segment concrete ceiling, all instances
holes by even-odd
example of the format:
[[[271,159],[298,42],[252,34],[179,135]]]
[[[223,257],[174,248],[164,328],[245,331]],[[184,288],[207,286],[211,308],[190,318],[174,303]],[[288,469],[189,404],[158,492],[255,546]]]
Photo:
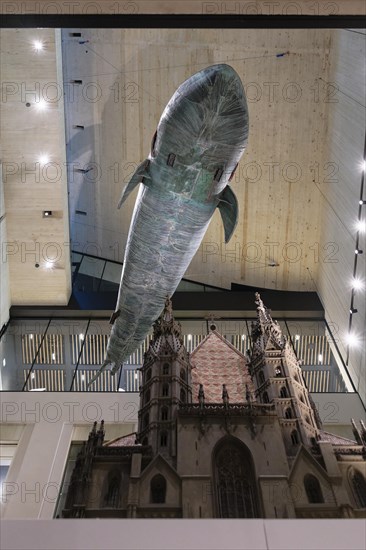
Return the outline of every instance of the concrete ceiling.
[[[239,223],[231,242],[225,246],[220,216],[215,214],[201,246],[186,273],[188,279],[228,288],[232,282],[281,290],[317,290],[324,305],[327,319],[335,328],[338,344],[345,358],[347,354],[345,338],[349,323],[350,283],[354,266],[355,228],[358,212],[365,128],[365,33],[360,30],[333,30],[315,29],[293,30],[157,30],[103,30],[65,29],[61,32],[69,196],[72,249],[122,261],[135,195],[131,195],[121,212],[116,207],[121,191],[136,167],[148,154],[152,137],[164,107],[179,84],[196,71],[212,63],[227,62],[239,73],[247,93],[250,117],[249,143],[232,184],[241,208]],[[365,395],[365,342],[365,293],[356,295],[358,313],[352,326],[361,337],[361,344],[349,353],[349,368],[356,387]],[[32,123],[32,140],[45,139],[44,121],[38,126],[35,118]],[[45,64],[41,82],[42,86],[61,77]],[[29,60],[20,68],[29,87],[35,81]],[[359,256],[357,274],[365,278],[365,257]],[[21,39],[24,32],[7,30],[7,40]],[[38,196],[40,211],[44,200],[42,189],[37,189]],[[10,159],[3,142],[3,162]],[[359,234],[360,248],[364,249],[365,237]],[[19,236],[19,226],[14,225],[14,234]],[[5,188],[5,211],[9,194]],[[59,162],[63,162],[61,143]],[[38,29],[40,36],[49,30]],[[53,156],[58,156],[51,141]],[[16,125],[23,124],[20,114]],[[46,302],[52,304],[52,292]],[[15,238],[8,230],[8,240]]]

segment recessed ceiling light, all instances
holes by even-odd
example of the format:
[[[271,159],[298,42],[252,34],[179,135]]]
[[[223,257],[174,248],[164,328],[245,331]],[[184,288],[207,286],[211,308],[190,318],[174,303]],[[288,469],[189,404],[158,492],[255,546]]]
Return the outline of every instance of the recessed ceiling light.
[[[44,165],[50,162],[50,160],[49,155],[45,154],[41,154],[38,159],[38,162],[42,165]]]
[[[38,111],[44,111],[48,109],[48,102],[41,98],[42,99],[40,99],[34,103],[35,107],[37,110]]]
[[[40,40],[34,40],[33,42],[33,46],[34,50],[38,52],[43,50],[44,49],[44,45],[42,41]]]

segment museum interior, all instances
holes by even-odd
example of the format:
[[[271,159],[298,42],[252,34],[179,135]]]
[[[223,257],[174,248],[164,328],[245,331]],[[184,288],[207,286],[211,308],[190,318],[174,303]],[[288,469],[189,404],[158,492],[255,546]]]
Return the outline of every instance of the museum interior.
[[[365,30],[361,28],[255,29],[199,28],[1,28],[0,37],[1,102],[0,177],[1,278],[0,451],[1,514],[5,525],[23,519],[40,548],[36,520],[45,520],[45,533],[57,533],[68,547],[63,525],[78,525],[85,545],[93,549],[88,518],[155,518],[160,527],[167,519],[247,518],[248,523],[302,518],[304,528],[315,518],[366,518],[366,236],[366,114]],[[232,66],[243,83],[249,115],[249,141],[230,184],[239,205],[238,223],[228,244],[221,218],[216,210],[198,249],[160,319],[114,375],[107,369],[92,383],[105,357],[138,188],[116,209],[121,193],[140,163],[149,156],[156,127],[168,101],[182,82],[205,67],[223,63]],[[235,489],[228,488],[225,461],[231,461]],[[107,522],[111,540],[118,540],[118,526]],[[263,539],[244,548],[271,548]],[[247,539],[264,536],[265,526]],[[136,533],[140,519],[130,528]]]

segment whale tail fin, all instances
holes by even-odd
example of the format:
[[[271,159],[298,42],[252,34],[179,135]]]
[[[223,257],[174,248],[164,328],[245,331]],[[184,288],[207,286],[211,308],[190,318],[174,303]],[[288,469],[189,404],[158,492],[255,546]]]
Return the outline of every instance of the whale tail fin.
[[[220,212],[224,227],[225,237],[226,244],[230,239],[234,231],[237,224],[238,218],[238,204],[237,199],[234,193],[228,184],[223,191],[219,199],[220,201],[217,207]]]
[[[117,208],[120,209],[122,205],[131,193],[139,183],[144,182],[146,178],[150,180],[150,176],[148,173],[148,167],[150,163],[149,159],[145,159],[137,168],[130,180],[128,184],[123,188],[122,192]]]
[[[118,369],[119,367],[116,363],[106,359],[100,368],[90,381],[87,387],[89,388],[100,376],[105,369],[110,365],[111,365],[111,374],[114,375]]]

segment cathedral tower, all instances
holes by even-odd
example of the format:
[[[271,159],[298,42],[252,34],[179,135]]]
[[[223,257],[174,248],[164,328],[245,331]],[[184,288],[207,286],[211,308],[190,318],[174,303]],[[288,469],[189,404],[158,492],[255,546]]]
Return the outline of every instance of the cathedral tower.
[[[257,321],[252,324],[252,339],[251,372],[256,389],[256,395],[258,400],[264,403],[273,403],[276,409],[281,426],[286,449],[288,456],[294,456],[297,452],[300,443],[310,446],[315,445],[319,437],[320,422],[318,418],[310,396],[305,384],[299,362],[291,345],[283,335],[278,323],[273,321],[269,311],[264,305],[258,292],[256,293],[257,315]]]
[[[142,383],[140,389],[140,404],[138,430],[138,441],[144,445],[151,445],[155,455],[159,453],[174,466],[176,461],[176,414],[180,403],[192,402],[191,379],[191,366],[189,360],[189,355],[184,346],[181,326],[173,317],[171,300],[167,298],[163,312],[154,325],[153,337],[148,350],[145,355],[143,365],[141,369],[142,377]]]

